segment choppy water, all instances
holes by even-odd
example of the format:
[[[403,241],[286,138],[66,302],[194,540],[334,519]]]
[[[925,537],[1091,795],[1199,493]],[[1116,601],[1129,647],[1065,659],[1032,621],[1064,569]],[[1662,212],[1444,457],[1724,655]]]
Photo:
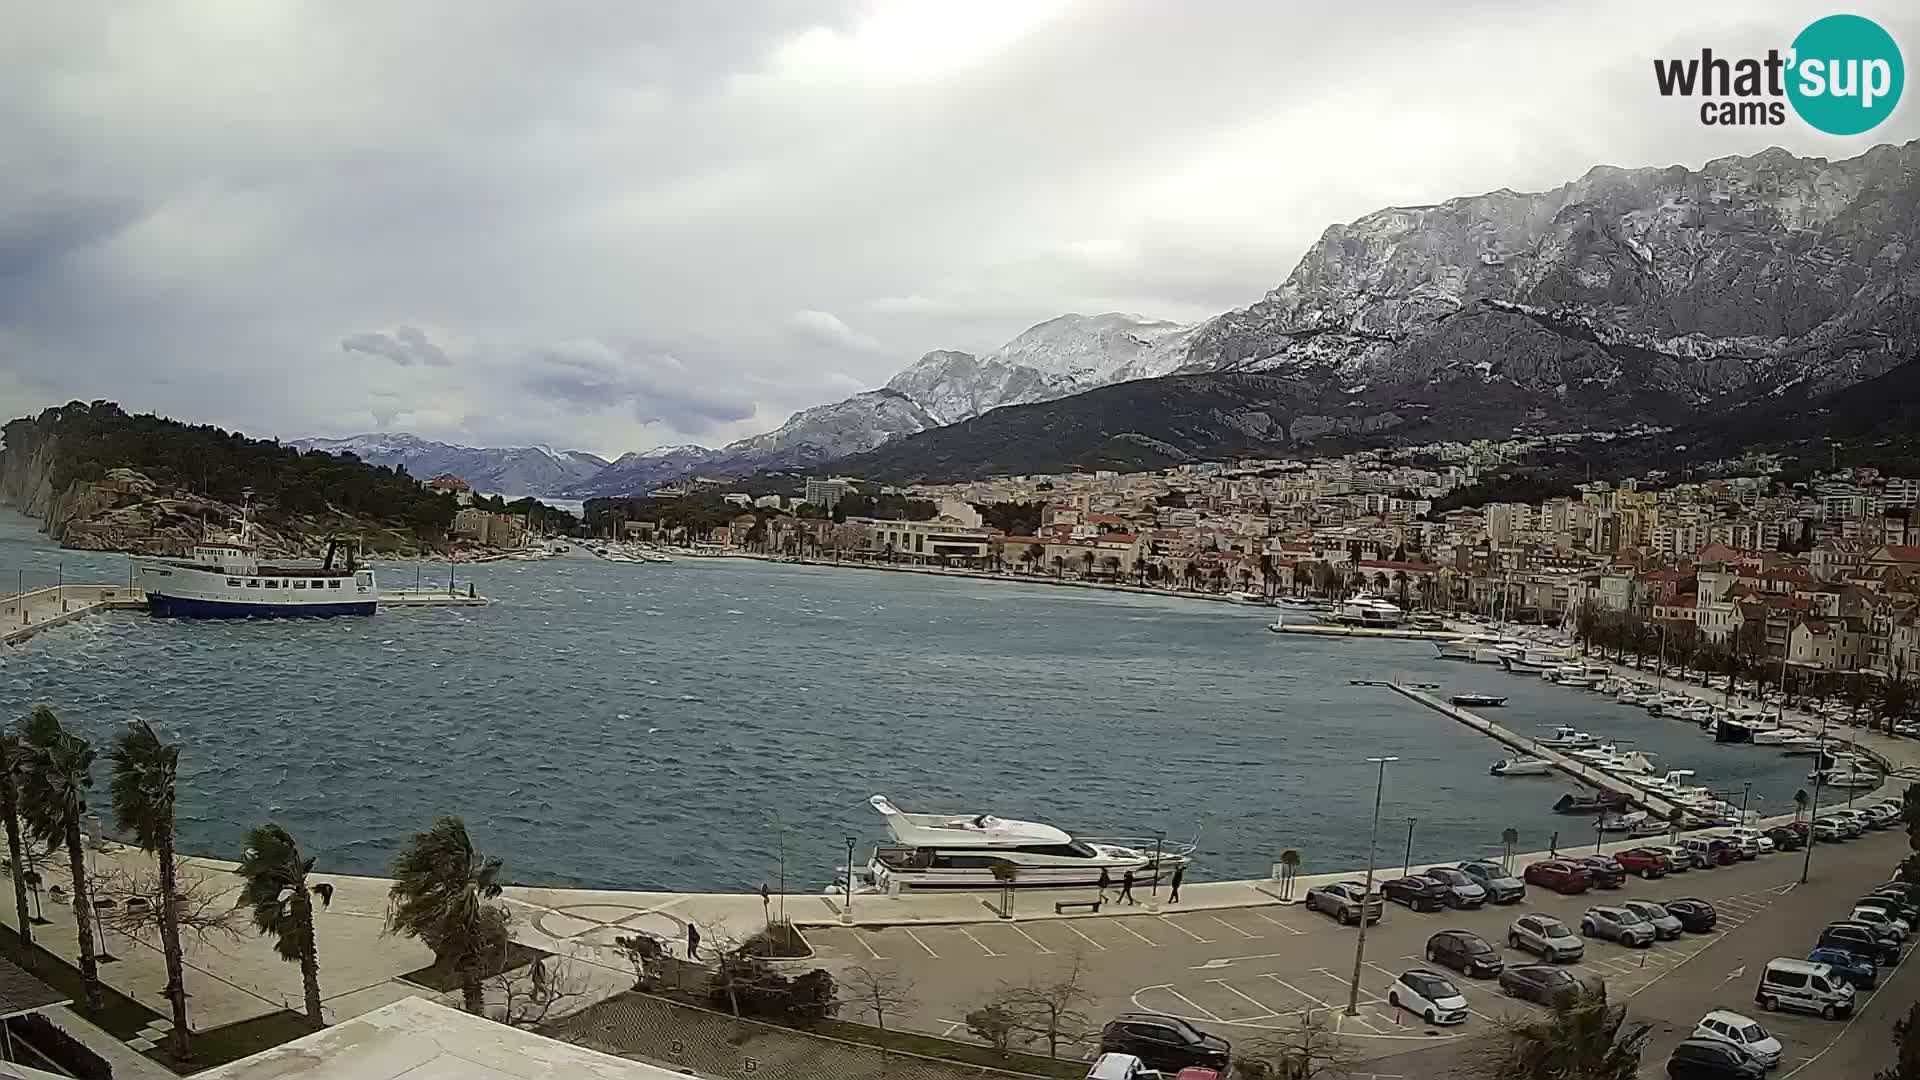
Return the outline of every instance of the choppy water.
[[[185,851],[233,857],[250,824],[278,819],[334,872],[382,873],[401,839],[440,813],[459,813],[517,881],[617,888],[738,889],[779,882],[782,840],[789,886],[822,886],[851,834],[865,844],[885,837],[865,798],[884,792],[908,810],[980,811],[1047,821],[1081,833],[1200,837],[1201,877],[1260,877],[1284,848],[1299,848],[1311,873],[1364,863],[1376,776],[1365,756],[1399,755],[1386,777],[1380,861],[1399,863],[1412,816],[1416,862],[1496,851],[1503,827],[1519,828],[1526,847],[1593,837],[1585,822],[1548,812],[1564,780],[1489,778],[1496,744],[1382,689],[1349,686],[1348,679],[1405,675],[1512,695],[1502,719],[1520,731],[1561,721],[1617,737],[1736,793],[1751,780],[1760,809],[1784,810],[1808,763],[1759,748],[1717,746],[1690,726],[1488,667],[1441,662],[1427,643],[1317,640],[1266,633],[1267,612],[1197,601],[731,560],[619,565],[584,558],[460,568],[497,602],[492,608],[396,611],[361,619],[194,623],[121,613],[81,621],[0,655],[0,714],[10,718],[43,701],[104,744],[128,716],[142,716],[183,745],[179,824]],[[57,559],[68,580],[125,581],[125,558],[53,551],[18,516],[0,516],[0,576],[19,566],[50,581]],[[409,566],[381,568],[388,586],[413,585]],[[105,809],[105,761],[94,790]]]

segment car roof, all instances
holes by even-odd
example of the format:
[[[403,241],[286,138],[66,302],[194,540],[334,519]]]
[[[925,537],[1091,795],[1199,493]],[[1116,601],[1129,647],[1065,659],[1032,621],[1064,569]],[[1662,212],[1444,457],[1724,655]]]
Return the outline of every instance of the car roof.
[[[1597,912],[1609,914],[1617,914],[1626,909],[1617,905],[1596,905],[1589,908],[1589,912]]]
[[[1145,1064],[1135,1055],[1120,1053],[1105,1053],[1096,1059],[1088,1075],[1089,1080],[1124,1080],[1130,1067],[1137,1067]]]
[[[1830,965],[1800,959],[1783,957],[1769,960],[1766,965],[1767,970],[1777,970],[1801,972],[1808,974],[1824,974],[1830,970]]]
[[[1187,1026],[1187,1022],[1180,1018],[1167,1015],[1141,1011],[1132,1011],[1117,1014],[1114,1018],[1114,1022],[1129,1021],[1152,1021],[1177,1026]]]
[[[1753,1024],[1757,1023],[1750,1018],[1730,1010],[1713,1010],[1704,1016],[1701,1021],[1716,1020],[1724,1023],[1735,1024]]]

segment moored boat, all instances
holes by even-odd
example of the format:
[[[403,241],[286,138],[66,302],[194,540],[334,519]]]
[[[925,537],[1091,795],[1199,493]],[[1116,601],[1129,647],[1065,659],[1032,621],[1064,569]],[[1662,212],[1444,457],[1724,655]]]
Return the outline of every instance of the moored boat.
[[[344,615],[371,615],[376,611],[378,595],[373,568],[355,565],[350,551],[339,543],[329,543],[325,559],[261,559],[253,543],[250,509],[243,512],[241,529],[225,541],[198,541],[185,558],[143,558],[136,561],[139,588],[145,593],[151,613],[159,617],[204,618],[316,617]]]
[[[1463,707],[1494,707],[1503,706],[1507,700],[1506,696],[1470,692],[1454,694],[1449,699],[1452,704]]]
[[[1517,755],[1501,759],[1493,764],[1489,770],[1490,775],[1502,777],[1549,775],[1553,770],[1552,764],[1546,760],[1528,755]]]

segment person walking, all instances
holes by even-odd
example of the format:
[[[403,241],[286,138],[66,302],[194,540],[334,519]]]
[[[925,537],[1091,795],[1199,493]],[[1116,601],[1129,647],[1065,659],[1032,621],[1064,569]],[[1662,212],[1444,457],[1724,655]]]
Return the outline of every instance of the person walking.
[[[687,927],[687,946],[689,959],[697,959],[701,936],[695,924],[689,923]]]
[[[1116,902],[1131,905],[1137,905],[1137,900],[1133,897],[1132,892],[1134,881],[1134,875],[1132,870],[1128,869],[1123,874],[1121,881],[1121,891]]]
[[[1176,867],[1171,877],[1169,903],[1178,903],[1180,889],[1184,875],[1184,864]]]
[[[1098,882],[1098,891],[1099,899],[1105,901],[1105,892],[1107,888],[1111,887],[1112,881],[1109,869],[1105,866],[1101,866]]]

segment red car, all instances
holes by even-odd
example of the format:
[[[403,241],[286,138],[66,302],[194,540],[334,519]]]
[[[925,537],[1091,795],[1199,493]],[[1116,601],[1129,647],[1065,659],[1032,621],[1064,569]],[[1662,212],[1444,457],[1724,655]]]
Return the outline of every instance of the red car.
[[[1539,886],[1567,895],[1585,893],[1590,885],[1589,875],[1584,868],[1570,862],[1558,860],[1551,860],[1531,864],[1525,868],[1523,879],[1527,884]]]
[[[1639,847],[1616,853],[1613,857],[1627,872],[1638,875],[1644,879],[1651,879],[1664,876],[1670,871],[1671,867],[1666,857],[1661,853],[1645,847]]]

